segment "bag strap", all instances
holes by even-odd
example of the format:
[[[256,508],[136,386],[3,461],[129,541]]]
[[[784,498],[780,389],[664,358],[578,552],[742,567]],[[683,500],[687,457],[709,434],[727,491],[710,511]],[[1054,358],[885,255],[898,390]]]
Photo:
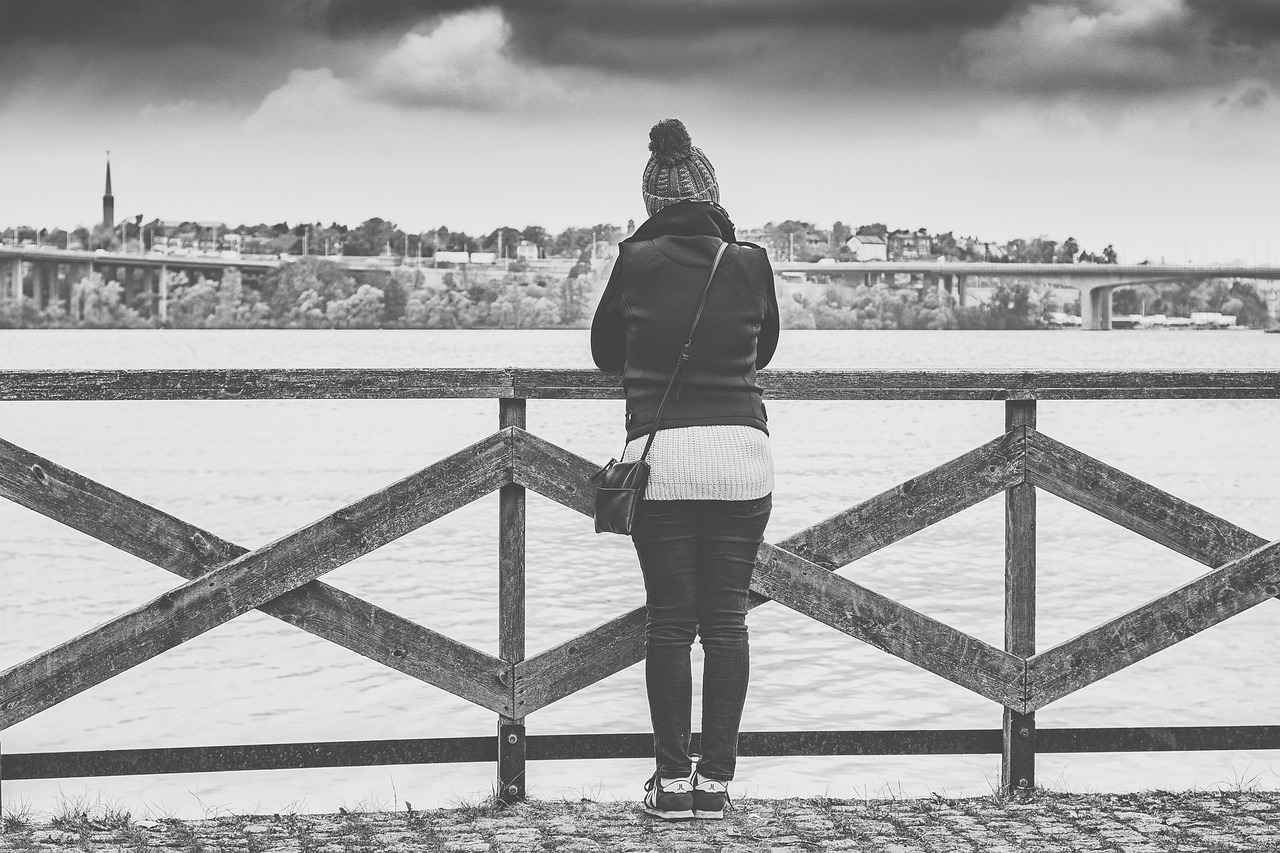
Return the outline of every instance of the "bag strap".
[[[646,459],[659,428],[662,411],[671,392],[689,359],[690,348],[693,340],[693,336],[704,310],[710,286],[728,244],[722,241],[714,259],[709,276],[695,314],[688,334],[688,338],[681,351],[670,380],[662,398],[655,416],[653,429],[650,433],[640,457],[641,462]]]

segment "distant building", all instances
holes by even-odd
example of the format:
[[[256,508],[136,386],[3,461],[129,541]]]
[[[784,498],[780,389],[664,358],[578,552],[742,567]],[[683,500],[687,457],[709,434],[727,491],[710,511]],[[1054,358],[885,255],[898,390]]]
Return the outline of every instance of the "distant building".
[[[115,224],[114,209],[114,197],[112,187],[111,175],[109,157],[109,152],[106,167],[105,189],[103,197],[103,217],[102,224],[105,229],[109,230],[113,229]]]
[[[537,260],[539,255],[539,248],[536,244],[528,240],[521,240],[516,248],[516,259],[522,261]]]
[[[851,236],[845,245],[857,261],[884,261],[888,259],[888,247],[885,239],[875,235],[866,234]]]
[[[187,250],[202,251],[217,251],[224,248],[235,248],[239,250],[245,241],[240,240],[238,246],[224,245],[224,239],[227,235],[226,223],[209,221],[202,222],[163,220],[157,219],[143,226],[143,232],[150,237],[149,246],[162,251]]]
[[[925,229],[920,229],[916,231],[898,230],[889,233],[887,241],[889,257],[895,260],[914,260],[930,258],[932,254],[932,239]]]
[[[983,241],[974,237],[966,237],[957,241],[957,246],[965,252],[972,258],[979,261],[1004,261],[1007,257],[1007,253],[1002,245],[994,242]]]

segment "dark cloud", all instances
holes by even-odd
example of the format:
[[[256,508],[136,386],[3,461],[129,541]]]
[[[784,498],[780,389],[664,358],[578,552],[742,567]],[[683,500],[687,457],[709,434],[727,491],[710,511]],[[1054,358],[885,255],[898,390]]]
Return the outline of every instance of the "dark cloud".
[[[499,10],[510,26],[509,54],[518,61],[544,66],[576,66],[642,77],[671,79],[700,71],[732,71],[763,59],[776,68],[782,56],[804,50],[805,38],[867,40],[873,37],[932,38],[940,31],[955,34],[995,24],[1026,5],[1027,0],[653,0],[233,0],[194,2],[161,0],[0,0],[0,48],[0,82],[29,78],[72,80],[105,72],[164,97],[224,95],[232,78],[247,102],[260,97],[295,67],[330,67],[340,74],[360,73],[408,31],[431,26],[455,13],[485,9]],[[187,45],[203,50],[208,60],[195,80],[174,60],[175,47]],[[265,72],[260,86],[243,86],[243,67]],[[55,68],[43,56],[49,47],[66,48]],[[822,63],[824,74],[840,76],[838,57]],[[218,73],[216,55],[227,55],[226,71]],[[810,58],[796,57],[796,67],[810,66]]]
[[[1255,45],[1268,43],[1280,40],[1280,3],[1275,0],[1184,0],[1188,9],[1195,15],[1211,25],[1217,38],[1221,40]]]
[[[0,44],[20,43],[96,45],[121,49],[164,49],[176,43],[204,45],[250,52],[270,49],[273,44],[296,37],[299,32],[324,23],[324,15],[312,3],[289,0],[285,2],[257,2],[253,0],[222,0],[218,2],[176,2],[165,0],[0,0]]]
[[[470,0],[332,0],[326,14],[333,32],[369,31],[407,26],[444,13],[481,8],[499,8],[520,29],[527,27],[541,32],[579,30],[605,36],[664,36],[679,41],[715,32],[780,27],[834,27],[887,31],[920,31],[942,26],[966,28],[989,26],[1027,4],[1027,0],[793,0],[627,0],[611,2],[604,0],[506,0],[502,2]]]
[[[210,94],[254,103],[296,68],[328,68],[343,79],[361,80],[409,31],[425,32],[457,12],[499,10],[510,31],[505,56],[524,65],[585,68],[645,79],[678,80],[697,75],[748,91],[799,86],[836,91],[858,86],[893,91],[969,87],[986,95],[1006,91],[1043,96],[1072,92],[1147,94],[1239,79],[1246,72],[1261,79],[1280,79],[1280,62],[1271,48],[1280,43],[1280,0],[1184,0],[1170,6],[1103,0],[328,0],[0,0],[0,84],[25,80],[101,78],[103,87],[146,89],[149,97],[173,100]],[[187,61],[175,47],[192,47],[196,61]]]
[[[1027,0],[755,0],[627,0],[618,3],[605,0],[289,0],[222,0],[218,2],[178,2],[163,0],[0,0],[0,44],[26,40],[44,43],[92,43],[134,47],[163,47],[176,41],[242,49],[264,49],[302,33],[325,33],[337,39],[401,34],[406,30],[448,14],[484,8],[499,8],[512,23],[524,46],[536,56],[535,39],[547,33],[579,32],[614,38],[664,36],[678,42],[717,32],[792,27],[834,27],[880,31],[914,32],[939,27],[973,28],[991,25],[1025,5]]]

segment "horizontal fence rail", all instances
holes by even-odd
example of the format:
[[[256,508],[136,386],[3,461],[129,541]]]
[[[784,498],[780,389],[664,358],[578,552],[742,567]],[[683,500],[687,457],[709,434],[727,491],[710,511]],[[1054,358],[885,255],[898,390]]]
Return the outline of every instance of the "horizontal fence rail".
[[[615,399],[623,396],[620,376],[586,369],[303,368],[299,369],[0,370],[0,401],[41,400],[379,399],[419,398]],[[1280,371],[1252,370],[1189,371],[1185,370],[1114,371],[1081,370],[1025,371],[937,370],[765,370],[758,373],[770,399],[842,400],[986,400],[1280,398]]]
[[[499,401],[497,432],[259,549],[249,550],[0,439],[0,496],[179,575],[180,585],[94,629],[0,672],[0,731],[255,608],[496,713],[498,736],[0,754],[0,780],[316,767],[495,761],[502,798],[523,799],[527,761],[652,757],[649,734],[526,735],[527,716],[643,659],[644,609],[639,606],[555,647],[525,655],[525,496],[531,490],[589,517],[594,509],[589,478],[599,466],[526,430],[526,399],[611,399],[623,396],[619,377],[590,370],[499,369],[399,369],[0,371],[0,401],[493,398]],[[1047,436],[1036,428],[1037,400],[1280,398],[1280,371],[868,371],[778,370],[759,374],[770,400],[1004,400],[1004,430],[988,443],[760,550],[749,605],[776,602],[992,700],[1002,708],[1002,726],[988,730],[747,732],[740,739],[746,756],[1000,753],[1005,789],[1033,787],[1036,753],[1280,748],[1280,726],[1036,729],[1035,711],[1280,593],[1280,541],[1269,541]],[[492,656],[328,585],[320,576],[491,492],[499,493],[499,654]],[[1050,649],[1036,650],[1036,494],[1043,489],[1207,566],[1204,575]],[[999,649],[834,572],[983,500],[1005,495],[1005,642]]]

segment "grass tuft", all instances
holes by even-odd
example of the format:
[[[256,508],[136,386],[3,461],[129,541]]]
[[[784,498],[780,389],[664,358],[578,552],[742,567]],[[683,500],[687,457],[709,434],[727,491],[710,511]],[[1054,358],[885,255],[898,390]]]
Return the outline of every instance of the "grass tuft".
[[[83,834],[89,832],[125,829],[130,826],[132,819],[130,811],[116,803],[102,800],[101,795],[96,795],[91,802],[88,794],[72,797],[63,794],[56,805],[49,822],[51,827],[59,830]]]
[[[7,832],[26,828],[31,824],[33,811],[29,799],[25,798],[16,804],[12,803],[5,806],[0,814],[0,830]]]

